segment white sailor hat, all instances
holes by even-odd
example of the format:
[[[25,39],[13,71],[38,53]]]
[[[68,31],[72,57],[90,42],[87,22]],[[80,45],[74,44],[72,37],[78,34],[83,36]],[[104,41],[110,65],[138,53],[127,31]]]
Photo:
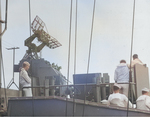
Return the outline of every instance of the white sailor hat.
[[[114,86],[119,87],[117,88],[121,89],[121,86],[119,84],[115,83],[114,82]]]
[[[142,91],[149,92],[149,89],[147,88],[143,88]]]

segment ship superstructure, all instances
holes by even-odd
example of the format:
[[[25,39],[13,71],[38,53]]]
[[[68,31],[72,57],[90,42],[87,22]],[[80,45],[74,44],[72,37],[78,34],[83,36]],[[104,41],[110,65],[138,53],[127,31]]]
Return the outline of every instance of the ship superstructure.
[[[89,73],[89,62],[88,65],[87,73],[79,74],[74,73],[73,78],[73,84],[69,84],[69,78],[62,75],[62,73],[57,69],[53,67],[51,63],[44,59],[39,56],[40,51],[46,46],[51,49],[54,49],[58,47],[63,46],[59,42],[46,31],[43,29],[47,27],[44,22],[37,15],[31,25],[31,27],[33,34],[25,40],[25,44],[28,48],[24,56],[17,65],[14,65],[14,72],[19,72],[23,62],[28,61],[31,66],[28,73],[31,78],[32,82],[31,87],[23,87],[19,84],[19,90],[13,90],[4,88],[0,88],[1,89],[0,96],[0,109],[1,115],[12,116],[138,116],[150,116],[150,111],[140,110],[136,109],[135,104],[136,106],[136,100],[141,94],[141,88],[145,87],[149,88],[149,78],[148,67],[136,64],[133,69],[130,68],[130,77],[129,88],[129,100],[132,102],[133,106],[132,108],[127,107],[123,108],[116,106],[112,105],[108,105],[100,101],[107,100],[109,95],[112,93],[112,87],[114,83],[110,83],[109,78],[109,73]],[[33,97],[24,97],[23,88],[32,88]],[[40,43],[40,45],[37,45],[33,42],[36,38]],[[94,21],[95,2],[94,1],[93,12],[93,17],[92,21]],[[0,16],[0,25],[7,22],[7,20],[3,22]],[[90,61],[90,55],[91,47],[89,50],[89,57],[88,61]],[[5,30],[3,32],[0,30],[1,35],[0,36],[0,42],[2,35]],[[92,28],[91,30],[91,42],[92,40]],[[1,59],[0,66],[2,62],[3,63]],[[131,73],[135,73],[132,75],[131,77]],[[71,19],[70,22],[71,25]]]

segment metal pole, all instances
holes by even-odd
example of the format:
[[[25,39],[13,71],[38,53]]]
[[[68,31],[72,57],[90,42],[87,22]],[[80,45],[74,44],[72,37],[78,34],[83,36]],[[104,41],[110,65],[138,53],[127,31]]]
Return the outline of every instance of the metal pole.
[[[2,60],[1,62],[2,58],[1,60],[2,56],[1,55],[2,55],[1,51],[2,53],[2,46],[1,41],[2,39],[0,35],[0,110],[1,110],[1,85],[2,87],[1,78],[2,74],[1,73],[1,64]],[[2,33],[2,23],[0,23],[0,34]],[[0,21],[1,19],[1,0],[0,1]]]
[[[19,89],[19,88],[14,81],[14,70],[15,58],[15,50],[20,48],[18,47],[14,47],[12,48],[5,48],[8,50],[13,50],[13,77],[9,84],[8,84],[7,88],[9,89],[12,84],[15,84],[18,89]]]
[[[15,49],[13,49],[13,82],[14,80],[14,69],[15,57]]]

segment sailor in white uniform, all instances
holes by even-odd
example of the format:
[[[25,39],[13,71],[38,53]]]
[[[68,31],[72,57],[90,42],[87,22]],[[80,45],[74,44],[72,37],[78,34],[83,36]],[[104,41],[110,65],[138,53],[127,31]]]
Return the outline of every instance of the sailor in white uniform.
[[[27,72],[30,67],[30,64],[29,63],[25,61],[23,64],[22,68],[21,69],[19,77],[20,79],[20,83],[22,87],[31,87],[31,78],[29,77]],[[32,95],[32,93],[31,88],[23,88],[23,90],[26,98],[27,97],[31,97]]]
[[[128,104],[128,100],[129,102],[129,108],[132,108],[132,104],[128,99],[124,94],[120,94],[119,91],[121,88],[122,87],[118,84],[116,82],[113,87],[113,94],[110,94],[109,99],[108,97],[109,105],[113,106],[126,107],[127,107]]]
[[[137,109],[145,110],[149,111],[150,109],[150,96],[148,96],[149,93],[149,89],[145,88],[143,89],[142,90],[142,95],[139,97],[138,98],[136,101],[137,105]]]

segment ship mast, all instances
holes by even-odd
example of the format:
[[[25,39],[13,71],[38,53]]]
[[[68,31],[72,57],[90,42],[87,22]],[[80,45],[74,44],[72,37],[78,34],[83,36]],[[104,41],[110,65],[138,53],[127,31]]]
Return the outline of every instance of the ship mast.
[[[2,43],[1,45],[2,41],[2,37],[0,36],[0,100],[1,98],[1,85],[2,87],[1,78],[2,74],[1,73],[1,67],[2,59],[1,58],[2,58],[1,54],[2,55],[1,51],[2,53]],[[0,22],[0,35],[2,33],[2,23]],[[0,19],[1,21],[1,0],[0,1]],[[0,110],[1,108],[1,103],[0,105]]]
[[[1,96],[2,92],[1,94],[2,80],[1,82],[2,76],[2,64],[3,66],[2,61],[2,37],[5,32],[7,29],[7,14],[8,4],[8,0],[6,0],[6,5],[5,16],[5,20],[2,20],[1,13],[1,0],[0,1],[0,111],[1,109],[1,100],[2,94]],[[3,31],[2,28],[2,23],[4,23],[5,24],[4,29]],[[6,89],[3,90],[5,90],[5,100],[6,98]],[[4,79],[4,87],[5,89],[5,77]],[[3,76],[4,78],[4,73]],[[6,104],[7,106],[7,101]]]

